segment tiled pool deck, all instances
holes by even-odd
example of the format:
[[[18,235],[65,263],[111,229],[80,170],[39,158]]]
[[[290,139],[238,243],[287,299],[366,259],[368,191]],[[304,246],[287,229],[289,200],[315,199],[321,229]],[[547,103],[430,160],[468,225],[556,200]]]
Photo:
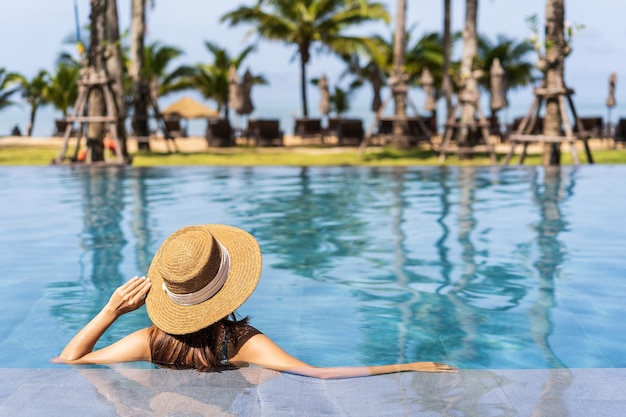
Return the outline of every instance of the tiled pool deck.
[[[457,374],[406,373],[345,380],[319,380],[253,368],[217,373],[150,369],[105,368],[58,369],[0,369],[0,416],[242,416],[359,416],[467,416],[486,417],[491,416],[606,417],[626,415],[626,369],[590,369],[462,371]]]

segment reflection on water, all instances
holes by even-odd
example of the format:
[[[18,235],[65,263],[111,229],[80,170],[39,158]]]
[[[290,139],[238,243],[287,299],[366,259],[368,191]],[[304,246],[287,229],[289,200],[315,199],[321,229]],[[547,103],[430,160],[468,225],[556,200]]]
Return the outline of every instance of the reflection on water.
[[[33,251],[32,239],[54,236],[59,249],[42,251],[29,267],[35,272],[25,275],[23,264],[3,262],[3,276],[27,278],[42,301],[22,315],[34,318],[19,321],[9,318],[0,330],[0,346],[30,342],[10,334],[44,331],[54,340],[43,354],[48,358],[105,303],[113,289],[130,276],[147,273],[150,260],[162,240],[176,228],[195,223],[227,223],[247,229],[259,239],[264,255],[264,272],[257,290],[241,311],[252,316],[253,323],[293,354],[317,365],[381,363],[415,360],[441,360],[466,368],[522,368],[610,366],[623,365],[622,352],[604,351],[602,341],[585,336],[588,310],[617,295],[613,289],[604,289],[599,300],[581,291],[583,279],[572,265],[571,247],[582,247],[575,230],[586,230],[592,207],[577,195],[593,192],[592,169],[564,169],[546,172],[538,168],[478,169],[250,168],[187,168],[42,170],[34,174],[46,175],[47,207],[55,217],[42,222],[39,211],[18,206],[43,186],[34,181],[12,187],[18,176],[5,174],[8,195],[19,204],[1,209],[0,221],[9,231],[0,243],[11,251]],[[144,311],[118,322],[105,337],[105,343],[149,322]],[[611,329],[618,322],[616,312],[601,314],[602,328]],[[21,217],[40,219],[36,236],[18,221]],[[564,297],[586,298],[589,309],[582,312]],[[34,316],[52,317],[56,325],[43,330]],[[15,278],[6,282],[7,294],[15,294],[21,282]],[[63,267],[43,281],[35,277],[50,270],[50,264]],[[585,345],[580,355],[571,355],[573,339]],[[605,203],[619,212],[619,198]],[[594,218],[594,223],[611,220]],[[33,360],[40,367],[43,358]]]

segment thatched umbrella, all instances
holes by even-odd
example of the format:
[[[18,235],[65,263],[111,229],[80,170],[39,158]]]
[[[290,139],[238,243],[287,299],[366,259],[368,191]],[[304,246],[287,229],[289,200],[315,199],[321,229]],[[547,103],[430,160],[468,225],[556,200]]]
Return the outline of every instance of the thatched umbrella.
[[[320,89],[320,101],[319,108],[320,112],[324,115],[328,115],[331,110],[331,102],[328,81],[326,75],[322,75],[318,81],[317,85]]]
[[[253,77],[248,68],[244,74],[243,79],[240,85],[241,98],[242,102],[241,107],[237,112],[241,115],[247,115],[251,114],[254,110],[254,106],[252,102],[251,95],[251,90],[253,83]]]
[[[609,94],[606,103],[607,108],[608,112],[607,119],[607,126],[608,134],[611,135],[611,112],[612,108],[616,106],[615,89],[617,78],[616,72],[613,71],[609,78]]]
[[[228,107],[239,113],[243,105],[242,95],[240,81],[239,76],[235,67],[236,66],[231,66],[229,70],[228,78],[229,88],[229,92]]]
[[[437,108],[437,104],[433,92],[434,79],[427,67],[425,67],[422,72],[420,80],[426,96],[424,107],[424,111],[435,111]]]
[[[505,72],[498,58],[494,58],[490,70],[490,76],[491,98],[490,106],[492,113],[508,106],[506,95],[505,79]]]
[[[184,119],[211,118],[219,117],[219,113],[218,111],[203,104],[190,97],[185,96],[172,104],[163,110],[162,114],[166,116],[177,116]]]

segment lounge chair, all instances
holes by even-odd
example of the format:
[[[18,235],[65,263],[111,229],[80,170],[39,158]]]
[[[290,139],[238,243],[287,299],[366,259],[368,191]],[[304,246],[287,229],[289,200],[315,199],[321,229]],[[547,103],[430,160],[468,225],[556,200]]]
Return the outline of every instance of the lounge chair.
[[[64,137],[67,126],[72,122],[67,121],[64,119],[56,119],[55,122],[55,129],[53,133],[53,136],[58,137]],[[76,132],[76,128],[72,128],[71,135],[75,136]]]
[[[626,119],[624,118],[620,118],[615,128],[614,136],[613,137],[615,144],[620,143],[622,144],[622,147],[626,142]]]
[[[163,118],[166,139],[167,138],[187,137],[186,129],[183,128],[181,124],[181,117],[175,117],[169,116]]]
[[[604,126],[602,117],[580,117],[578,120],[581,122],[584,134],[590,138],[601,138],[604,133]],[[578,133],[578,126],[574,126],[574,131]]]
[[[248,127],[246,133],[247,139],[251,139],[256,146],[283,146],[283,133],[280,129],[280,123],[278,119],[250,119],[248,122]]]
[[[426,141],[430,143],[430,139],[433,133],[432,126],[436,126],[436,122],[432,116],[414,116],[412,117],[407,117],[408,130],[407,134],[411,139],[409,144],[413,146],[417,145],[420,141]],[[393,134],[395,117],[385,117],[379,119],[376,135],[383,145],[389,138]]]
[[[336,117],[329,117],[328,119],[328,123],[325,129],[325,135],[328,136],[336,136],[338,132],[340,121],[341,123],[342,118]]]
[[[513,120],[513,123],[508,126],[506,132],[504,136],[505,140],[507,140],[511,134],[516,133],[519,127],[524,119],[524,117],[518,117]],[[528,134],[537,135],[542,134],[543,130],[543,117],[538,117],[533,128],[531,132],[523,132]],[[528,128],[526,126],[526,131]]]
[[[318,138],[322,144],[324,141],[324,131],[321,125],[321,119],[315,118],[299,118],[295,120],[294,135],[299,137],[303,139],[312,138]]]
[[[209,146],[223,147],[235,145],[233,130],[228,119],[207,119],[207,128],[205,137]]]
[[[361,119],[340,119],[337,129],[337,133],[338,145],[343,146],[347,146],[351,145],[355,146],[359,146],[363,140],[364,134],[363,123]]]

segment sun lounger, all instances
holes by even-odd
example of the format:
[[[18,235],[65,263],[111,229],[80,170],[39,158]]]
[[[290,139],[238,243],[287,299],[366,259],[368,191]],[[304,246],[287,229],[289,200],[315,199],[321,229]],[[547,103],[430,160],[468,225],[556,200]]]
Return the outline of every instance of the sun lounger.
[[[58,137],[64,137],[67,126],[72,122],[70,122],[64,119],[56,119],[55,122],[55,129],[53,133],[53,136]],[[75,135],[76,133],[76,129],[72,127],[71,135]]]
[[[295,120],[294,135],[299,137],[303,139],[314,138],[318,139],[322,144],[324,141],[324,132],[321,125],[321,119],[315,118],[300,118]]]
[[[603,136],[603,132],[604,126],[602,117],[580,117],[578,120],[581,122],[584,134],[591,138],[599,138]],[[579,131],[578,126],[574,126],[574,131],[577,132]]]
[[[421,141],[425,141],[429,142],[434,130],[432,129],[433,123],[436,128],[436,123],[431,116],[414,116],[406,118],[408,130],[406,135],[411,138],[410,143],[411,146],[415,146]],[[395,117],[391,116],[392,117],[384,117],[379,119],[376,136],[382,144],[386,143],[389,138],[393,135]]]
[[[235,144],[233,130],[228,119],[207,119],[207,124],[206,139],[209,146],[223,147],[228,146],[234,146]]]
[[[181,123],[181,119],[177,117],[163,117],[164,127],[166,131],[166,136],[170,138],[183,137],[187,136],[186,130],[182,127]]]
[[[626,142],[626,118],[620,118],[615,128],[615,132],[613,138],[615,143],[621,143],[623,146]]]
[[[246,133],[247,139],[251,139],[256,146],[283,146],[283,133],[280,129],[280,123],[278,119],[252,119],[248,121],[248,127]]]
[[[340,119],[337,129],[337,133],[338,145],[343,146],[347,146],[351,145],[356,146],[360,145],[364,138],[364,134],[363,123],[361,119]]]

